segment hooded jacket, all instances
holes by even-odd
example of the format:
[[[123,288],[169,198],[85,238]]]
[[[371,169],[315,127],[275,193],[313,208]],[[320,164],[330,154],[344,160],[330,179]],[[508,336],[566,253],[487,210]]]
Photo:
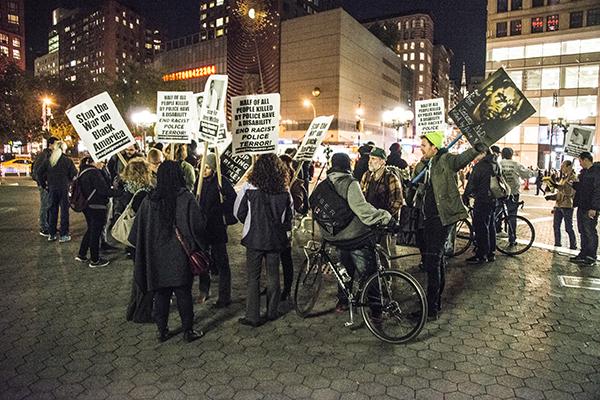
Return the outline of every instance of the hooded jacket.
[[[510,187],[511,191],[511,194],[517,195],[520,191],[520,179],[529,179],[535,176],[535,171],[529,169],[525,167],[516,161],[507,159],[504,159],[499,162],[503,176]]]
[[[583,210],[593,210],[600,211],[600,162],[594,162],[592,166],[588,169],[583,169],[580,173],[578,181],[573,183],[573,186],[575,190],[574,207],[578,207]]]
[[[474,166],[463,195],[465,198],[474,197],[476,203],[493,203],[495,200],[490,191],[490,181],[492,176],[498,176],[501,172],[500,167],[494,155],[488,154]]]
[[[103,172],[103,171],[93,166],[89,166],[81,170],[78,180],[80,184],[83,193],[87,198],[95,189],[94,193],[88,202],[88,207],[91,209],[106,209],[109,198],[119,194],[119,192],[112,189],[108,181],[108,177]]]

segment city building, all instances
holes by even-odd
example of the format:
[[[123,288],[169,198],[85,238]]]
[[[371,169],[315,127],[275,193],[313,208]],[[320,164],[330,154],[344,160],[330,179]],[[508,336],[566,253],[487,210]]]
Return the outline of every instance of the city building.
[[[25,53],[25,30],[24,7],[24,0],[0,0],[0,57],[6,57],[10,62],[14,62],[20,69],[25,70],[26,66]]]
[[[546,167],[550,164],[556,168],[563,158],[564,132],[563,126],[569,124],[599,126],[599,94],[598,90],[600,58],[600,5],[597,0],[488,0],[487,45],[486,75],[490,74],[502,66],[524,93],[536,110],[534,115],[508,134],[500,144],[513,147],[521,161],[526,165]],[[600,157],[600,131],[596,129],[594,154],[596,158]]]
[[[163,49],[165,39],[162,34],[159,30],[155,29],[145,28],[145,39],[144,50],[145,48],[144,63],[148,64],[152,63],[156,55],[156,54],[160,53]]]
[[[461,91],[460,86],[457,85],[456,82],[451,80],[449,84],[449,90],[447,102],[447,109],[450,110],[452,109],[464,98]]]
[[[364,25],[368,28],[386,44],[391,46],[406,64],[414,71],[415,76],[413,98],[417,100],[430,99],[432,95],[433,58],[434,48],[433,40],[434,32],[434,23],[429,15],[422,13],[403,15],[363,21]]]
[[[443,98],[444,100],[446,111],[445,109],[446,115],[448,114],[450,102],[450,88],[451,82],[449,77],[450,73],[451,61],[454,54],[450,49],[443,45],[434,45],[432,72],[432,98]]]
[[[332,10],[285,21],[281,25],[281,78],[280,83],[282,124],[286,131],[281,135],[285,140],[296,141],[301,139],[314,115],[334,115],[334,119],[325,141],[330,144],[355,145],[372,140],[379,146],[387,147],[393,142],[402,139],[404,144],[410,144],[411,130],[397,125],[397,130],[383,122],[383,112],[399,107],[408,108],[402,101],[402,82],[407,82],[402,72],[404,64],[400,57],[342,9]]]
[[[58,76],[59,66],[59,60],[58,51],[55,51],[36,58],[34,62],[34,77],[54,76]]]

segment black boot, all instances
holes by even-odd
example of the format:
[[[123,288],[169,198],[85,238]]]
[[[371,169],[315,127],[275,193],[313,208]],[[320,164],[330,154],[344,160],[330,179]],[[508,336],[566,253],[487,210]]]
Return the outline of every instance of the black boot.
[[[196,331],[192,329],[184,332],[184,339],[189,343],[201,338],[205,334],[201,331]]]
[[[170,333],[168,329],[163,329],[161,330],[158,331],[160,332],[156,335],[160,343],[164,342],[168,340],[173,336],[171,332]]]

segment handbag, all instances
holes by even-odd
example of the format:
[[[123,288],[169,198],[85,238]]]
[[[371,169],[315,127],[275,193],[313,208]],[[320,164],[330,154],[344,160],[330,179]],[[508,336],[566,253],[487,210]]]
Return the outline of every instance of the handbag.
[[[199,249],[192,251],[188,248],[185,242],[182,235],[177,227],[175,227],[176,236],[178,240],[181,244],[185,252],[188,257],[189,265],[191,271],[194,276],[203,276],[208,274],[210,269],[211,261],[210,256],[205,252]]]
[[[135,193],[126,207],[124,211],[119,217],[112,227],[110,232],[113,238],[119,242],[127,246],[134,247],[128,240],[136,215],[136,213],[133,209],[133,203],[138,193],[145,189],[140,189]]]

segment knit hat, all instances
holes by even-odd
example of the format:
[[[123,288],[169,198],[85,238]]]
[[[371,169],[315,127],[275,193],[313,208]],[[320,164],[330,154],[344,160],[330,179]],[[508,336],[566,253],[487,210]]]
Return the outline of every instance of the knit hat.
[[[333,168],[337,169],[335,170],[350,171],[351,169],[351,163],[348,154],[344,153],[334,153],[331,159],[332,167]]]
[[[206,157],[206,164],[211,170],[216,171],[217,167],[216,166],[216,157],[214,153],[208,153]]]
[[[445,136],[443,132],[439,131],[434,131],[426,133],[421,137],[423,137],[427,138],[436,148],[440,149],[443,147]]]
[[[370,156],[372,156],[380,158],[384,160],[386,160],[386,156],[385,152],[382,148],[374,147],[370,154]]]
[[[389,148],[390,152],[401,152],[401,147],[399,143],[397,142],[395,142],[391,144]]]

